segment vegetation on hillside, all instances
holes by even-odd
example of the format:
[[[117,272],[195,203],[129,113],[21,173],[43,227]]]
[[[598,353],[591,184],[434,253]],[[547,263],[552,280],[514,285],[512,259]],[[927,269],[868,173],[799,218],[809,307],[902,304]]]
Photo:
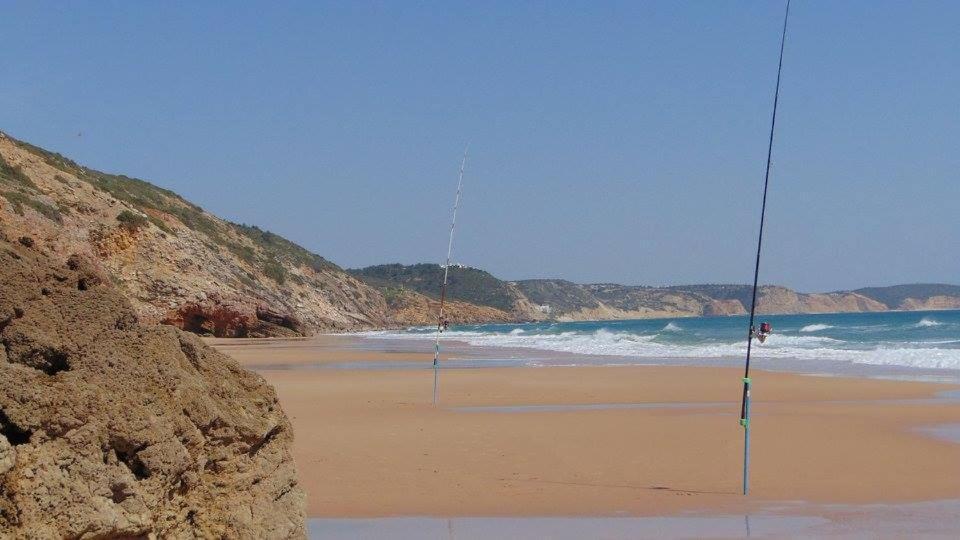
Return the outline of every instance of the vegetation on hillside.
[[[748,310],[752,299],[752,286],[744,284],[698,284],[696,285],[685,285],[665,287],[666,289],[678,292],[686,292],[700,294],[716,300],[737,300]]]
[[[582,286],[565,280],[534,279],[514,282],[522,293],[532,302],[537,305],[545,305],[550,306],[551,311],[557,313],[564,313],[579,310],[585,308],[596,308],[599,304],[598,300]]]
[[[700,293],[645,286],[628,286],[612,284],[597,284],[585,286],[598,300],[611,307],[626,311],[669,311],[679,309],[678,304],[683,303],[695,302],[703,305],[709,303],[710,299]]]
[[[176,234],[165,222],[149,212],[166,214],[175,218],[188,228],[207,237],[213,245],[225,249],[279,283],[283,284],[289,275],[284,263],[294,266],[302,266],[318,271],[341,270],[337,265],[276,234],[251,225],[238,224],[216,218],[174,192],[141,179],[107,173],[84,167],[58,153],[49,151],[31,144],[11,138],[18,145],[43,159],[47,164],[82,180],[143,212],[146,217],[125,209],[117,218],[124,227],[133,230],[142,229],[148,221],[168,234]],[[0,179],[14,181],[37,188],[22,172],[0,160]],[[38,207],[42,203],[13,194],[8,198],[16,209],[23,205],[30,205],[46,215],[60,217],[56,209]]]
[[[447,292],[448,298],[469,302],[477,305],[493,307],[508,312],[513,309],[516,298],[509,284],[498,279],[485,271],[469,267],[450,266]],[[422,263],[413,265],[389,264],[349,270],[347,271],[382,291],[392,287],[400,287],[418,292],[435,299],[439,297],[443,276],[443,265]]]
[[[134,233],[147,226],[149,222],[148,217],[124,209],[115,219],[120,222],[121,226],[128,230],[129,232]]]
[[[33,209],[42,215],[58,223],[62,223],[62,216],[60,210],[39,200],[19,191],[2,191],[0,193],[11,205],[14,211],[19,215],[24,215],[24,207],[28,207]]]
[[[891,309],[898,309],[904,301],[909,298],[924,300],[934,296],[947,296],[960,297],[960,286],[945,284],[905,284],[882,287],[871,287],[856,289],[854,292],[881,302]]]
[[[38,188],[22,170],[19,166],[13,166],[8,164],[0,154],[0,181],[17,186],[21,186],[36,191]]]
[[[281,236],[253,225],[229,223],[232,227],[252,241],[273,259],[285,260],[295,265],[308,267],[318,272],[333,270],[341,270],[339,266],[316,254]]]
[[[58,223],[62,222],[61,210],[55,206],[46,203],[38,197],[41,193],[38,187],[23,171],[19,166],[12,166],[0,154],[0,196],[7,200],[14,212],[23,216],[25,207],[31,208],[47,218]]]

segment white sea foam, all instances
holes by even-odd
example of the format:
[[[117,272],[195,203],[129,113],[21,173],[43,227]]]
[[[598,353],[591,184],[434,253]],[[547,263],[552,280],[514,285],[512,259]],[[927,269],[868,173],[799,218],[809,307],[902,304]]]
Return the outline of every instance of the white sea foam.
[[[836,344],[844,343],[843,340],[836,339],[824,336],[794,336],[774,333],[767,337],[763,345],[770,346],[780,346],[791,345],[803,347],[806,346],[814,346]]]
[[[669,322],[668,324],[663,327],[661,331],[668,332],[679,332],[683,330],[680,326],[673,322]]]
[[[800,329],[800,333],[801,332],[807,333],[820,331],[834,327],[833,325],[823,324],[812,324],[804,326]]]
[[[930,317],[924,317],[914,326],[919,327],[930,327],[939,326],[943,324]]]
[[[658,333],[644,334],[613,331],[605,327],[592,332],[572,331],[557,333],[536,330],[514,331],[504,333],[451,330],[443,334],[446,339],[460,340],[474,346],[535,349],[593,356],[614,356],[639,359],[648,364],[651,360],[690,359],[710,360],[740,358],[745,354],[746,346],[743,341],[731,342],[679,343],[658,339]],[[763,344],[754,342],[753,355],[758,358],[776,359],[821,360],[888,366],[900,366],[924,368],[960,369],[960,348],[936,348],[933,343],[885,343],[870,346],[854,344],[823,336],[799,336],[774,333]],[[391,339],[430,339],[425,333],[387,331],[383,332],[365,332],[366,336]]]

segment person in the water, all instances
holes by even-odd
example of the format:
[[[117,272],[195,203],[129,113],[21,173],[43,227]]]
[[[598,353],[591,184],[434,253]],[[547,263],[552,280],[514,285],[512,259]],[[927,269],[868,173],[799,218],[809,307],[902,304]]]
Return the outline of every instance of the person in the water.
[[[772,328],[771,324],[767,322],[763,322],[760,326],[759,330],[754,332],[754,336],[760,343],[764,343],[766,339],[772,332]]]

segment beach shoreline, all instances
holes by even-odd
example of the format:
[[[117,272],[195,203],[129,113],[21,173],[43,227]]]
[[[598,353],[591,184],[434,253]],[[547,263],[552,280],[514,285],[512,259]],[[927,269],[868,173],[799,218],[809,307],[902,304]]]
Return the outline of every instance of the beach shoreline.
[[[431,406],[430,352],[417,342],[385,344],[357,336],[338,335],[294,340],[208,340],[212,344],[260,374],[274,387],[295,431],[294,452],[311,517],[364,518],[395,516],[666,516],[690,512],[735,514],[792,500],[819,505],[903,504],[960,498],[960,444],[933,435],[926,429],[960,423],[960,401],[944,393],[960,389],[952,384],[845,377],[814,377],[790,373],[759,371],[754,374],[753,468],[751,496],[739,495],[743,433],[737,422],[742,372],[736,368],[684,366],[465,367],[441,370],[439,407]],[[459,345],[447,348],[442,360],[503,358],[504,353]]]

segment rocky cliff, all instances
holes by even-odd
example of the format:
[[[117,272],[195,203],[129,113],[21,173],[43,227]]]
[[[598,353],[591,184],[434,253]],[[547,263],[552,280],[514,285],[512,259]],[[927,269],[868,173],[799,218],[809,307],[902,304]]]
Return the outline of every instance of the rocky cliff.
[[[168,323],[194,332],[225,336],[303,335],[322,330],[347,330],[377,327],[392,324],[383,296],[330,262],[274,234],[252,226],[234,224],[214,216],[173,193],[141,180],[99,172],[0,133],[0,231],[12,238],[26,236],[60,262],[75,253],[84,256],[107,275],[127,297],[141,320]]]
[[[239,367],[234,361],[204,345],[199,338],[172,327],[139,323],[139,311],[123,298],[105,273],[83,255],[52,259],[42,253],[51,244],[62,246],[56,238],[38,245],[25,236],[15,242],[0,237],[0,521],[0,538],[169,538],[303,538],[304,494],[298,485],[291,453],[292,429],[272,389],[258,376]]]
[[[913,284],[911,285],[899,285],[884,287],[873,287],[858,289],[852,292],[875,299],[890,309],[913,310],[960,309],[960,286],[945,284]]]
[[[403,326],[436,326],[439,309],[439,301],[430,297],[407,290],[389,291],[387,295],[392,320]],[[514,314],[489,306],[483,306],[461,301],[454,300],[446,303],[444,308],[445,318],[449,320],[451,324],[467,324],[505,322],[514,322],[518,319]]]
[[[813,293],[809,294],[799,293],[783,287],[767,286],[760,289],[757,308],[760,313],[778,313],[783,314],[856,312],[883,311],[889,309],[884,304],[878,301],[853,292],[823,293]]]
[[[474,310],[469,311],[469,323],[486,316],[490,322],[503,320],[526,321],[549,319],[564,321],[739,315],[748,313],[753,287],[734,284],[710,284],[658,287],[611,284],[579,284],[564,280],[546,279],[503,281],[480,269],[458,266],[451,267],[448,299],[496,310],[495,315]],[[937,284],[916,284],[823,293],[802,293],[780,286],[764,285],[758,289],[757,308],[761,314],[788,314],[883,311],[887,310],[960,309],[960,286]],[[350,270],[351,274],[384,292],[415,293],[435,299],[437,286],[442,278],[442,266],[426,264],[410,265],[390,264]]]
[[[960,310],[960,297],[941,295],[934,296],[920,299],[910,298],[905,299],[898,307],[903,310],[911,311],[924,310]]]
[[[662,288],[611,284],[580,285],[552,280],[529,280],[517,282],[518,287],[532,302],[548,305],[553,316],[562,320],[612,319],[695,316],[734,315],[747,313],[751,299],[751,287],[743,285],[699,285],[666,287]],[[757,312],[771,314],[881,311],[889,309],[885,304],[855,292],[815,293],[800,293],[780,286],[761,286],[758,291]],[[553,295],[542,295],[544,281],[551,282]]]

